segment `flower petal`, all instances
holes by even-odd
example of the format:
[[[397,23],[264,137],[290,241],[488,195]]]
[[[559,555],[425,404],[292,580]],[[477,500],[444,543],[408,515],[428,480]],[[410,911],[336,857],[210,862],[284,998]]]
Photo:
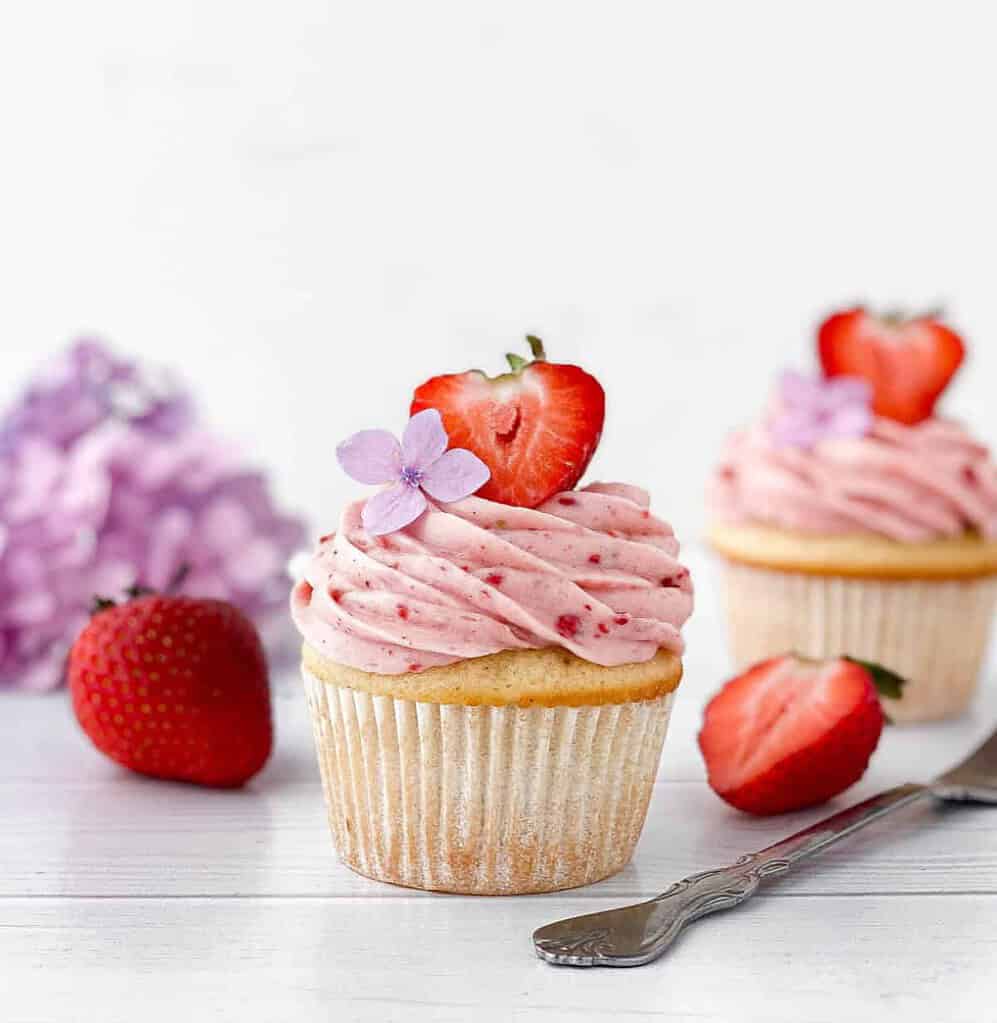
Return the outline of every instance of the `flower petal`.
[[[849,405],[836,410],[829,422],[825,436],[841,438],[851,438],[863,436],[868,432],[872,424],[873,416],[871,411],[868,407],[860,405]]]
[[[425,471],[422,480],[422,488],[435,499],[447,503],[457,501],[469,496],[482,487],[490,477],[488,466],[477,456],[467,449],[454,449],[444,453]]]
[[[872,387],[864,378],[843,376],[832,378],[826,382],[824,401],[825,407],[837,409],[847,405],[869,406],[872,399]]]
[[[425,472],[446,450],[449,442],[440,414],[436,409],[427,409],[412,416],[405,429],[402,441],[402,463],[405,467]]]
[[[408,525],[420,516],[426,508],[426,500],[421,490],[403,483],[399,483],[394,486],[375,494],[365,504],[361,514],[363,526],[370,535],[377,536],[394,532]]]
[[[791,410],[776,418],[772,423],[770,428],[773,438],[778,446],[810,449],[820,438],[820,432],[816,419],[805,410]]]
[[[401,469],[401,449],[396,438],[387,430],[363,430],[353,435],[339,445],[336,450],[337,459],[345,472],[358,482],[366,484],[384,484],[398,479]]]
[[[820,381],[793,370],[787,370],[782,373],[779,384],[779,395],[786,406],[795,408],[800,407],[808,408],[814,407],[819,403],[822,392],[822,387]]]

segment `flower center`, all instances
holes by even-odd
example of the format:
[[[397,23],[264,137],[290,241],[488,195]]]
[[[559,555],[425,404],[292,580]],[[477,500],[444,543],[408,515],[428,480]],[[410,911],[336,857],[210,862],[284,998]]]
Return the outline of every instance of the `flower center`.
[[[421,484],[423,477],[423,472],[417,468],[411,467],[404,467],[401,472],[401,481],[410,487],[414,488],[418,488]]]

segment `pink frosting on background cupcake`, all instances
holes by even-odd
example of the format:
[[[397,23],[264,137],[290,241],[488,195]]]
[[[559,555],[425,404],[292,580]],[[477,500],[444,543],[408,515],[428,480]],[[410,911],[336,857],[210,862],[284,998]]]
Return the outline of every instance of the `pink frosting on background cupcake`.
[[[730,437],[711,483],[707,502],[712,516],[721,522],[766,524],[787,529],[827,534],[872,533],[899,541],[913,542],[956,536],[973,529],[989,540],[997,537],[997,468],[987,449],[956,422],[935,418],[910,426],[876,416],[866,436],[825,439],[808,448],[779,444],[770,427],[778,408],[772,408],[763,422]]]

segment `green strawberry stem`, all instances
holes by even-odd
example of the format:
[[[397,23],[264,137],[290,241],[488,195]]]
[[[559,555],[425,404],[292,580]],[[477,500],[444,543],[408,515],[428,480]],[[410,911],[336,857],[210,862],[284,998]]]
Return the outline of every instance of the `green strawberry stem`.
[[[190,564],[185,562],[181,564],[168,584],[161,593],[174,596],[190,573]],[[129,600],[132,600],[155,594],[159,591],[140,583],[135,583],[124,591]],[[103,611],[117,606],[117,602],[111,598],[95,595],[91,607],[91,615],[95,615]]]
[[[526,339],[531,351],[533,357],[532,361],[546,361],[546,356],[544,346],[541,339],[533,335],[527,335]],[[521,356],[514,353],[507,353],[506,358],[513,372],[518,373],[524,368],[530,364],[531,360],[528,360]]]
[[[173,577],[170,581],[165,591],[169,595],[175,594],[179,589],[189,575],[191,570],[190,562],[182,562],[178,568]]]
[[[879,664],[851,657],[845,657],[844,659],[861,667],[868,672],[879,694],[890,699],[900,699],[902,695],[902,689],[907,684],[907,680]]]
[[[945,309],[940,304],[918,312],[911,312],[901,307],[884,310],[877,318],[882,322],[893,327],[900,327],[911,322],[923,320],[941,321],[945,316]]]

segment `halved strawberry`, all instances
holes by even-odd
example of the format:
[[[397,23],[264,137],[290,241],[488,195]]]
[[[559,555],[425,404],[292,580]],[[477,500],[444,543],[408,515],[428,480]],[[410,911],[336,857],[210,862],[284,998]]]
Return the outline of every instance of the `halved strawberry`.
[[[707,706],[698,741],[708,769],[708,783],[723,800],[744,811],[759,815],[770,815],[821,804],[849,787],[861,778],[877,745],[885,720],[876,691],[897,698],[903,681],[879,666],[844,658],[817,662],[789,653],[760,663],[728,682]]]
[[[965,350],[961,338],[931,314],[908,317],[898,313],[876,316],[859,307],[832,315],[818,329],[818,349],[825,375],[829,377],[844,375],[862,377],[873,386],[873,410],[878,414],[906,424],[914,424],[931,416],[936,402],[963,360]]]
[[[542,342],[537,337],[528,336],[533,362],[513,354],[506,355],[512,371],[492,379],[479,370],[434,377],[416,389],[411,407],[411,415],[432,407],[440,412],[451,446],[469,449],[485,462],[492,473],[489,482],[478,491],[478,496],[511,505],[535,508],[556,493],[574,487],[584,472],[600,440],[605,414],[605,393],[596,379],[575,365],[547,363]]]

